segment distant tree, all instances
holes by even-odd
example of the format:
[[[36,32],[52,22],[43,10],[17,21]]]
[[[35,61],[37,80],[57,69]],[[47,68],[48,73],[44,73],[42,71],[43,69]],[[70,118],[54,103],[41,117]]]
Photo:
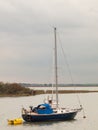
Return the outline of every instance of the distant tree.
[[[31,95],[32,94],[32,90],[28,88],[22,87],[20,84],[14,83],[9,84],[11,83],[5,83],[5,84],[1,82],[0,83],[0,94],[3,95],[3,94],[7,95],[5,94],[10,95]]]

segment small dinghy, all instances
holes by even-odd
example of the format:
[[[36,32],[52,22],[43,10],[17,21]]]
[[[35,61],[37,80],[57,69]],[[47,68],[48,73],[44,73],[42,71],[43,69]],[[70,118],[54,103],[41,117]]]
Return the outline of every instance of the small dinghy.
[[[23,119],[21,118],[16,118],[14,119],[8,119],[8,123],[9,125],[13,125],[22,124],[23,123]]]

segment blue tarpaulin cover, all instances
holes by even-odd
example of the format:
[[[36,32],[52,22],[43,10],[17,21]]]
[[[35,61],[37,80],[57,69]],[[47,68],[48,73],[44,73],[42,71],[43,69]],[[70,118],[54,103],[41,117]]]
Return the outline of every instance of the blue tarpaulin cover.
[[[47,103],[38,105],[37,109],[37,113],[40,114],[49,114],[53,113],[53,109],[51,108],[50,104],[45,104]]]

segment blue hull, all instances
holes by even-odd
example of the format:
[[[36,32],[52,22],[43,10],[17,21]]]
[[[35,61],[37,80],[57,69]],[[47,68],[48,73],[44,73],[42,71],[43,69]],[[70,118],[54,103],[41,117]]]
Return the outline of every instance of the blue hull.
[[[39,115],[34,115],[22,114],[22,118],[27,122],[36,122],[49,121],[61,121],[65,120],[65,121],[74,119],[75,115],[76,117],[77,112],[78,111],[74,112],[64,113],[57,114],[53,114]]]

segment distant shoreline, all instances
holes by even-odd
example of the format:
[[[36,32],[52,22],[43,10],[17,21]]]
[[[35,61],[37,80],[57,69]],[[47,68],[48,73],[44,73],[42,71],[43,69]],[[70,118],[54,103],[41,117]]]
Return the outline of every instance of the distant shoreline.
[[[33,96],[43,94],[51,94],[52,92],[52,90],[46,90],[48,91],[40,90],[32,90],[32,94],[28,95],[30,94],[0,94],[0,97],[16,97],[29,96]],[[84,93],[98,93],[98,90],[59,90],[58,93],[61,94],[72,94],[79,93],[77,94]],[[55,94],[55,91],[54,92]]]
[[[58,84],[59,87],[98,87],[98,84]],[[47,84],[40,84],[34,83],[36,84],[32,83],[33,84],[27,83],[19,83],[21,86],[26,87],[52,87],[53,85],[51,83]]]
[[[0,97],[14,97],[27,96],[31,96],[43,94],[51,94],[52,92],[55,93],[55,90],[50,90],[52,89],[51,84],[45,84],[42,86],[30,86],[30,84],[26,85],[28,84],[23,85],[25,84],[10,83],[6,83],[0,82]],[[80,90],[74,89],[80,87],[80,86],[75,86],[75,83],[74,85],[70,84],[71,85],[64,87],[66,86],[61,86],[58,88],[68,88],[67,90],[62,90],[58,89],[58,93],[62,94],[77,93],[94,93],[96,92],[97,94],[98,90],[89,90],[90,87],[85,90],[83,88],[83,91],[81,86],[81,89],[82,90]],[[73,89],[75,90],[69,88],[71,87],[75,88]],[[91,87],[93,88],[96,86]],[[39,89],[36,88],[40,87],[39,88]],[[87,87],[89,86],[84,86]],[[44,88],[46,87],[47,89]],[[96,87],[98,87],[97,85]]]
[[[98,86],[59,86],[59,89],[61,87],[65,88],[63,87],[67,88],[74,87],[72,88],[77,87],[75,88],[84,87],[82,88],[89,87],[98,87]],[[47,87],[45,88],[51,88],[53,86],[22,86],[24,87],[28,87],[26,88],[30,87],[41,88]]]
[[[64,94],[77,93],[97,93],[98,91],[98,90],[58,90],[58,93],[62,94],[66,93]],[[51,94],[51,92],[52,94],[52,90],[45,90],[47,91],[41,90],[33,90],[33,92],[35,95],[42,94]],[[53,91],[54,94],[56,92],[54,91]]]

